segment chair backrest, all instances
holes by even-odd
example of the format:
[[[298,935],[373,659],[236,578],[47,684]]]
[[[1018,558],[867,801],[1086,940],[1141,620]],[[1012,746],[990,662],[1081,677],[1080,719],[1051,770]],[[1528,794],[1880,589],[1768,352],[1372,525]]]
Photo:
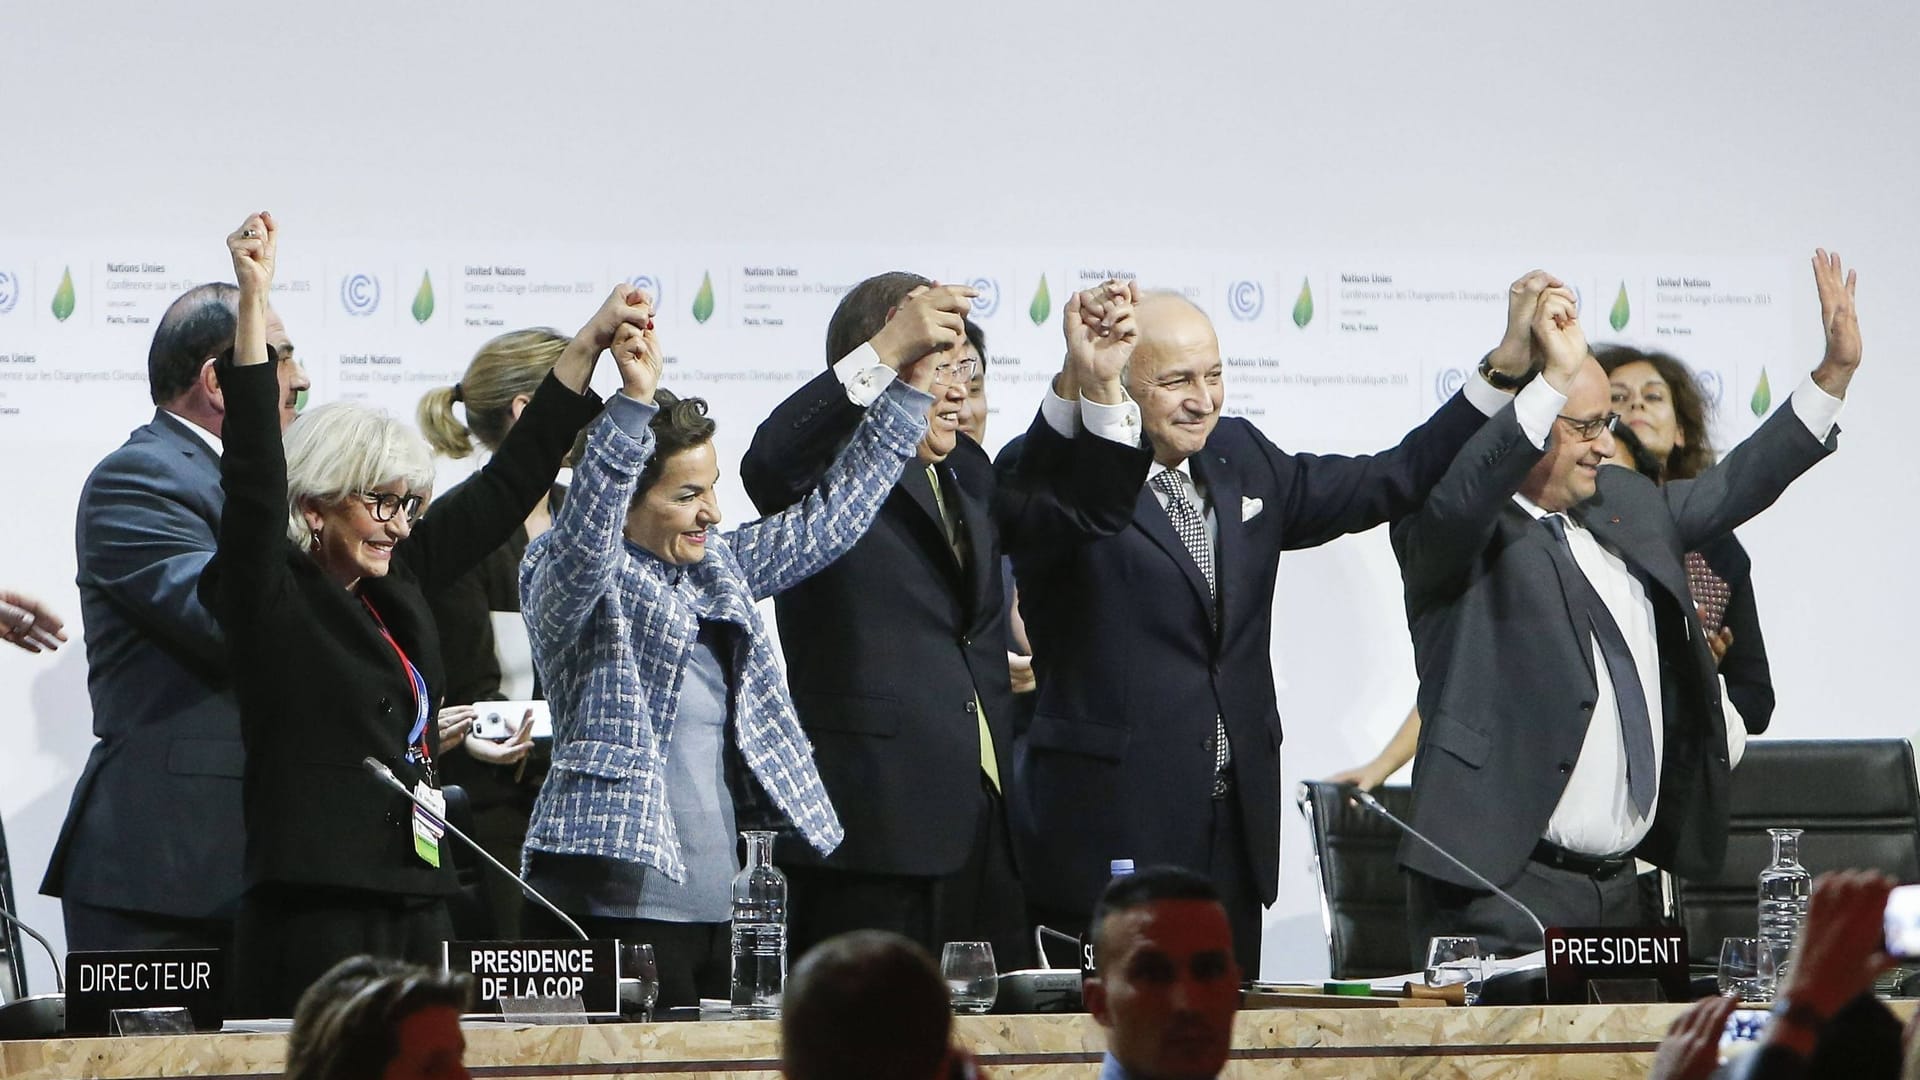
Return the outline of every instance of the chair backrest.
[[[1841,740],[1755,740],[1731,776],[1729,843],[1726,860],[1717,876],[1675,880],[1675,905],[1695,963],[1714,964],[1724,937],[1756,934],[1758,875],[1773,859],[1769,827],[1801,828],[1800,861],[1816,877],[1824,871],[1854,868],[1878,869],[1902,882],[1920,881],[1920,787],[1911,744],[1903,739],[1849,739]]]
[[[1315,781],[1302,782],[1296,800],[1312,835],[1314,873],[1319,891],[1333,977],[1343,979],[1375,978],[1406,972],[1411,951],[1408,934],[1406,886],[1396,860],[1399,832],[1375,813],[1350,803],[1338,786]],[[1389,811],[1404,818],[1411,810],[1412,794],[1409,787],[1383,786],[1371,792]]]
[[[27,986],[24,959],[21,952],[22,937],[17,927],[9,922],[0,921],[0,1003],[26,996]],[[0,824],[0,906],[8,913],[17,915],[11,868],[3,824]]]

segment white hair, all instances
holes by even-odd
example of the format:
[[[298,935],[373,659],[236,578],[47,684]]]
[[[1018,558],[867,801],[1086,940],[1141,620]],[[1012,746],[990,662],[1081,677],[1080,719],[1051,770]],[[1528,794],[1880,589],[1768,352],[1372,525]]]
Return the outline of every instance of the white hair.
[[[288,536],[297,546],[307,547],[312,535],[301,509],[304,502],[328,503],[399,480],[416,492],[429,493],[434,475],[431,451],[424,439],[383,410],[352,402],[334,402],[302,413],[287,430],[284,440],[288,482]]]

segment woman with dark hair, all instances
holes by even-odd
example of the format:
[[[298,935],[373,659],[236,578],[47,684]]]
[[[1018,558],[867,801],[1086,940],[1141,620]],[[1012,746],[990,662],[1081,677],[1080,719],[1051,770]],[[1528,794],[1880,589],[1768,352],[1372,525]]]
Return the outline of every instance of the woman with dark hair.
[[[247,1016],[287,1016],[301,991],[345,956],[364,953],[437,964],[450,929],[445,899],[457,886],[437,822],[368,773],[366,758],[381,764],[427,804],[441,800],[431,723],[445,688],[439,637],[422,594],[466,572],[505,540],[547,490],[577,430],[600,410],[586,383],[617,325],[651,318],[643,297],[620,285],[562,356],[481,476],[417,519],[432,487],[432,456],[420,437],[380,410],[340,401],[303,413],[281,437],[276,405],[279,389],[264,326],[276,251],[275,223],[260,213],[227,238],[240,289],[235,348],[222,382],[226,403],[222,481],[227,496],[215,557],[202,576],[199,591],[226,633],[245,749],[246,892],[236,923],[237,1012]]]
[[[1620,451],[1608,464],[1633,468],[1659,483],[1692,479],[1713,465],[1717,456],[1711,444],[1707,400],[1696,378],[1682,362],[1667,354],[1618,345],[1601,345],[1592,352],[1609,376],[1613,412],[1618,415],[1612,429]],[[1722,696],[1736,714],[1727,724],[1732,761],[1737,763],[1748,736],[1765,732],[1776,703],[1751,583],[1751,560],[1735,536],[1729,534],[1686,555],[1690,589],[1727,692]],[[1329,782],[1352,783],[1370,791],[1412,759],[1419,743],[1420,715],[1411,710],[1387,745],[1370,762],[1329,776]]]
[[[471,977],[368,956],[358,956],[342,961],[315,981],[299,1001],[288,1038],[285,1080],[360,1080],[402,1078],[461,1080],[467,1077],[460,1017],[472,1004]]]
[[[755,603],[790,588],[838,558],[865,533],[927,430],[933,362],[917,363],[883,390],[819,486],[797,506],[721,535],[717,462],[704,402],[656,390],[660,361],[653,333],[628,327],[613,342],[624,389],[590,430],[566,500],[551,531],[531,542],[521,573],[522,598],[539,674],[554,711],[552,769],[536,803],[523,861],[528,879],[593,935],[652,944],[659,970],[661,1006],[690,1005],[728,992],[732,879],[739,870],[735,830],[740,818],[763,816],[763,795],[822,853],[833,851],[843,836]],[[525,913],[528,935],[566,936],[553,916],[531,907]]]

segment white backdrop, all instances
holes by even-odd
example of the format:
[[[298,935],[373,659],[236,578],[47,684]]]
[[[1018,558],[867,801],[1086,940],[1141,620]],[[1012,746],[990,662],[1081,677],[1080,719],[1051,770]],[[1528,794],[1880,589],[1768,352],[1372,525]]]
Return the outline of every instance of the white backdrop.
[[[941,9],[858,0],[822,5],[519,5],[33,3],[19,0],[0,24],[0,460],[6,461],[0,578],[75,614],[72,504],[87,470],[149,414],[142,373],[150,323],[178,283],[225,275],[221,238],[249,209],[272,208],[285,226],[280,305],[323,399],[359,394],[403,410],[493,331],[533,323],[575,328],[612,281],[649,276],[661,285],[671,384],[715,395],[724,459],[735,461],[763,409],[815,370],[835,289],[895,266],[994,284],[991,449],[1019,430],[1057,353],[1057,310],[1081,276],[1115,269],[1194,294],[1221,323],[1232,401],[1289,448],[1359,451],[1392,443],[1499,334],[1499,291],[1519,272],[1543,264],[1580,283],[1595,328],[1623,289],[1632,315],[1615,337],[1663,344],[1717,374],[1724,435],[1744,434],[1762,368],[1776,406],[1817,355],[1819,335],[1805,255],[1825,243],[1859,267],[1868,363],[1844,418],[1844,449],[1742,534],[1753,554],[1779,698],[1774,735],[1897,735],[1913,727],[1895,690],[1915,588],[1903,559],[1913,506],[1879,491],[1899,465],[1916,389],[1896,321],[1920,285],[1911,199],[1920,86],[1908,61],[1920,10],[1888,1],[1825,11],[1790,3],[1586,6],[1323,4],[979,4]],[[1414,691],[1396,573],[1379,531],[1285,559],[1276,603],[1288,780],[1320,775],[1367,757],[1396,725]],[[33,893],[91,736],[79,643],[47,658],[0,650],[0,799],[25,917],[58,939],[58,905]],[[1288,818],[1281,901],[1270,915],[1264,973],[1314,975],[1326,969],[1302,828]],[[1384,275],[1414,300],[1359,296],[1350,275]],[[1703,304],[1658,283],[1669,275],[1708,281]],[[1292,309],[1304,281],[1316,316],[1296,327]],[[1053,317],[1030,319],[1044,273]],[[713,312],[695,317],[701,282],[712,281]]]

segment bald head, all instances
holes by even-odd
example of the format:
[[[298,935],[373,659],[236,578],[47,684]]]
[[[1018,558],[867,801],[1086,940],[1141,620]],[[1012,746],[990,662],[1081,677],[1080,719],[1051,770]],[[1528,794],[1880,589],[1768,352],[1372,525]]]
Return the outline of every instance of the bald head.
[[[1210,320],[1193,302],[1176,292],[1158,291],[1146,293],[1134,309],[1139,335],[1127,372],[1128,391],[1140,407],[1144,429],[1153,448],[1156,461],[1171,468],[1200,450],[1214,431],[1223,401],[1222,366],[1217,338]]]

